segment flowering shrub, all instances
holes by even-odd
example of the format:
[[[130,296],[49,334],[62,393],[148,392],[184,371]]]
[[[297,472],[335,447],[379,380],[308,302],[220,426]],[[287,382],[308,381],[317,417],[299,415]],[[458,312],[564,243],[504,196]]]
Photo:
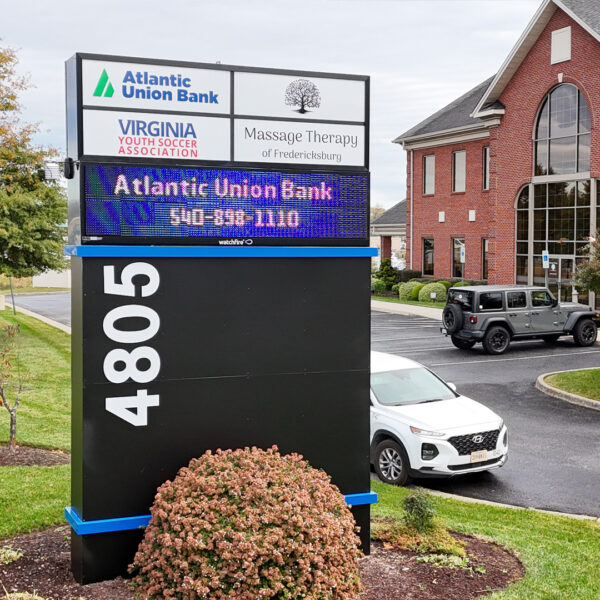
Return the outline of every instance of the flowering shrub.
[[[173,482],[168,481],[159,488],[151,511],[152,517],[130,569],[134,575],[133,584],[142,597],[151,600],[167,599],[192,600],[204,598],[246,600],[266,598],[320,600],[351,599],[359,592],[358,565],[359,552],[354,520],[342,495],[325,473],[312,468],[297,454],[282,456],[275,447],[268,450],[251,449],[208,452],[180,470]]]

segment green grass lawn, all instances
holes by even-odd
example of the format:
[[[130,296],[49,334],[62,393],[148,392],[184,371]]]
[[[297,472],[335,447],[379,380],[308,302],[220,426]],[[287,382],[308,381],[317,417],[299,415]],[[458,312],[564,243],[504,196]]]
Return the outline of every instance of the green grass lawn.
[[[40,287],[27,286],[19,288],[13,288],[13,292],[15,295],[27,293],[36,293],[59,292],[65,292],[70,291],[70,288],[50,287]],[[10,288],[0,288],[0,295],[6,295],[10,296]]]
[[[0,467],[0,539],[21,533],[42,529],[51,525],[64,523],[64,508],[69,504],[70,490],[70,465],[61,465],[50,467]]]
[[[382,296],[372,295],[372,299],[375,300],[395,303],[427,307],[438,308],[443,309],[445,306],[445,302],[434,302],[404,301],[394,296]]]
[[[554,374],[543,379],[548,384],[559,389],[595,400],[600,401],[600,369],[591,369],[587,370],[580,370]],[[600,598],[600,592],[598,597]]]
[[[434,501],[438,512],[450,529],[462,532],[483,535],[517,551],[527,570],[527,577],[503,591],[486,597],[496,600],[598,600],[600,596],[600,525],[597,521],[583,520],[541,513],[531,510],[519,510],[471,503],[436,497]],[[402,502],[410,490],[372,482],[372,487],[379,495],[379,503],[373,506],[373,514],[388,517],[398,517],[402,511]]]
[[[51,448],[70,449],[70,347],[71,341],[69,335],[34,318],[18,313],[15,318],[12,313],[12,309],[6,308],[0,315],[0,328],[18,321],[21,325],[17,353],[14,358],[13,378],[16,378],[19,369],[24,376],[25,385],[28,389],[22,395],[21,403],[17,412],[17,443]],[[9,438],[9,414],[4,408],[0,406],[0,442],[7,442]]]

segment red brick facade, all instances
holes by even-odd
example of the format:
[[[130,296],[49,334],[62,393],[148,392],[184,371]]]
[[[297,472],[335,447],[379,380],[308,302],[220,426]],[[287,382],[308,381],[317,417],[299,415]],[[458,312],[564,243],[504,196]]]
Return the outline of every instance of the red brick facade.
[[[538,110],[546,94],[561,82],[575,84],[586,97],[592,118],[591,178],[600,177],[600,134],[598,130],[600,110],[600,43],[558,8],[498,99],[506,108],[499,125],[489,127],[489,139],[413,150],[414,184],[412,224],[415,233],[411,229],[411,158],[409,150],[407,165],[407,254],[413,252],[412,268],[422,270],[422,238],[434,237],[434,277],[451,277],[452,237],[465,238],[466,258],[465,279],[482,279],[482,238],[489,239],[488,283],[515,283],[515,200],[520,188],[531,181],[533,170],[533,131]],[[550,65],[551,32],[571,25],[571,60]],[[452,151],[466,150],[466,193],[452,193]],[[435,195],[423,195],[423,155],[435,154]],[[483,191],[483,146],[490,147],[490,191]],[[476,210],[475,222],[468,221],[469,210]],[[439,223],[439,211],[445,212],[445,223]]]

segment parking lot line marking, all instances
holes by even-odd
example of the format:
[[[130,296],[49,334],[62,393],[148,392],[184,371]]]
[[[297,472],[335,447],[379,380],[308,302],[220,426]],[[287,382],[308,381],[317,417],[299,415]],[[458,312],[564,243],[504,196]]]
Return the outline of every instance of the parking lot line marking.
[[[525,360],[557,357],[578,355],[600,353],[600,350],[594,350],[592,351],[586,351],[554,354],[519,357],[496,359],[486,359],[469,361],[465,361],[441,363],[434,363],[430,365],[431,367],[456,365],[467,364],[475,364],[485,362],[500,362],[520,360]]]
[[[418,337],[386,338],[382,339],[378,339],[372,338],[372,343],[379,342],[384,342],[393,341],[400,342],[414,340],[424,340],[428,339],[435,340],[439,341],[437,336],[418,336]]]

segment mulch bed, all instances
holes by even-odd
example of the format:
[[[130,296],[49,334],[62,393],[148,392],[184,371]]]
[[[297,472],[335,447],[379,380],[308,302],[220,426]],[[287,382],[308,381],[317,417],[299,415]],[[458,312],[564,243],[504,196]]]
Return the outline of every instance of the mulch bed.
[[[371,555],[360,561],[360,574],[364,590],[357,600],[467,600],[479,597],[503,588],[524,576],[524,568],[516,556],[511,552],[494,543],[470,536],[453,534],[458,538],[466,541],[472,567],[482,567],[486,573],[471,572],[465,569],[453,569],[416,562],[414,553],[394,550],[387,550],[378,542],[373,542]],[[62,526],[39,532],[20,536],[0,542],[0,546],[21,550],[25,556],[7,565],[0,565],[0,590],[4,589],[8,592],[35,592],[43,598],[55,600],[134,600],[135,596],[129,589],[125,580],[119,579],[81,586],[74,581],[70,569],[70,531],[68,527]]]
[[[51,450],[27,446],[17,446],[14,450],[4,444],[0,446],[0,467],[5,466],[52,466],[70,463],[70,454],[60,450]]]

